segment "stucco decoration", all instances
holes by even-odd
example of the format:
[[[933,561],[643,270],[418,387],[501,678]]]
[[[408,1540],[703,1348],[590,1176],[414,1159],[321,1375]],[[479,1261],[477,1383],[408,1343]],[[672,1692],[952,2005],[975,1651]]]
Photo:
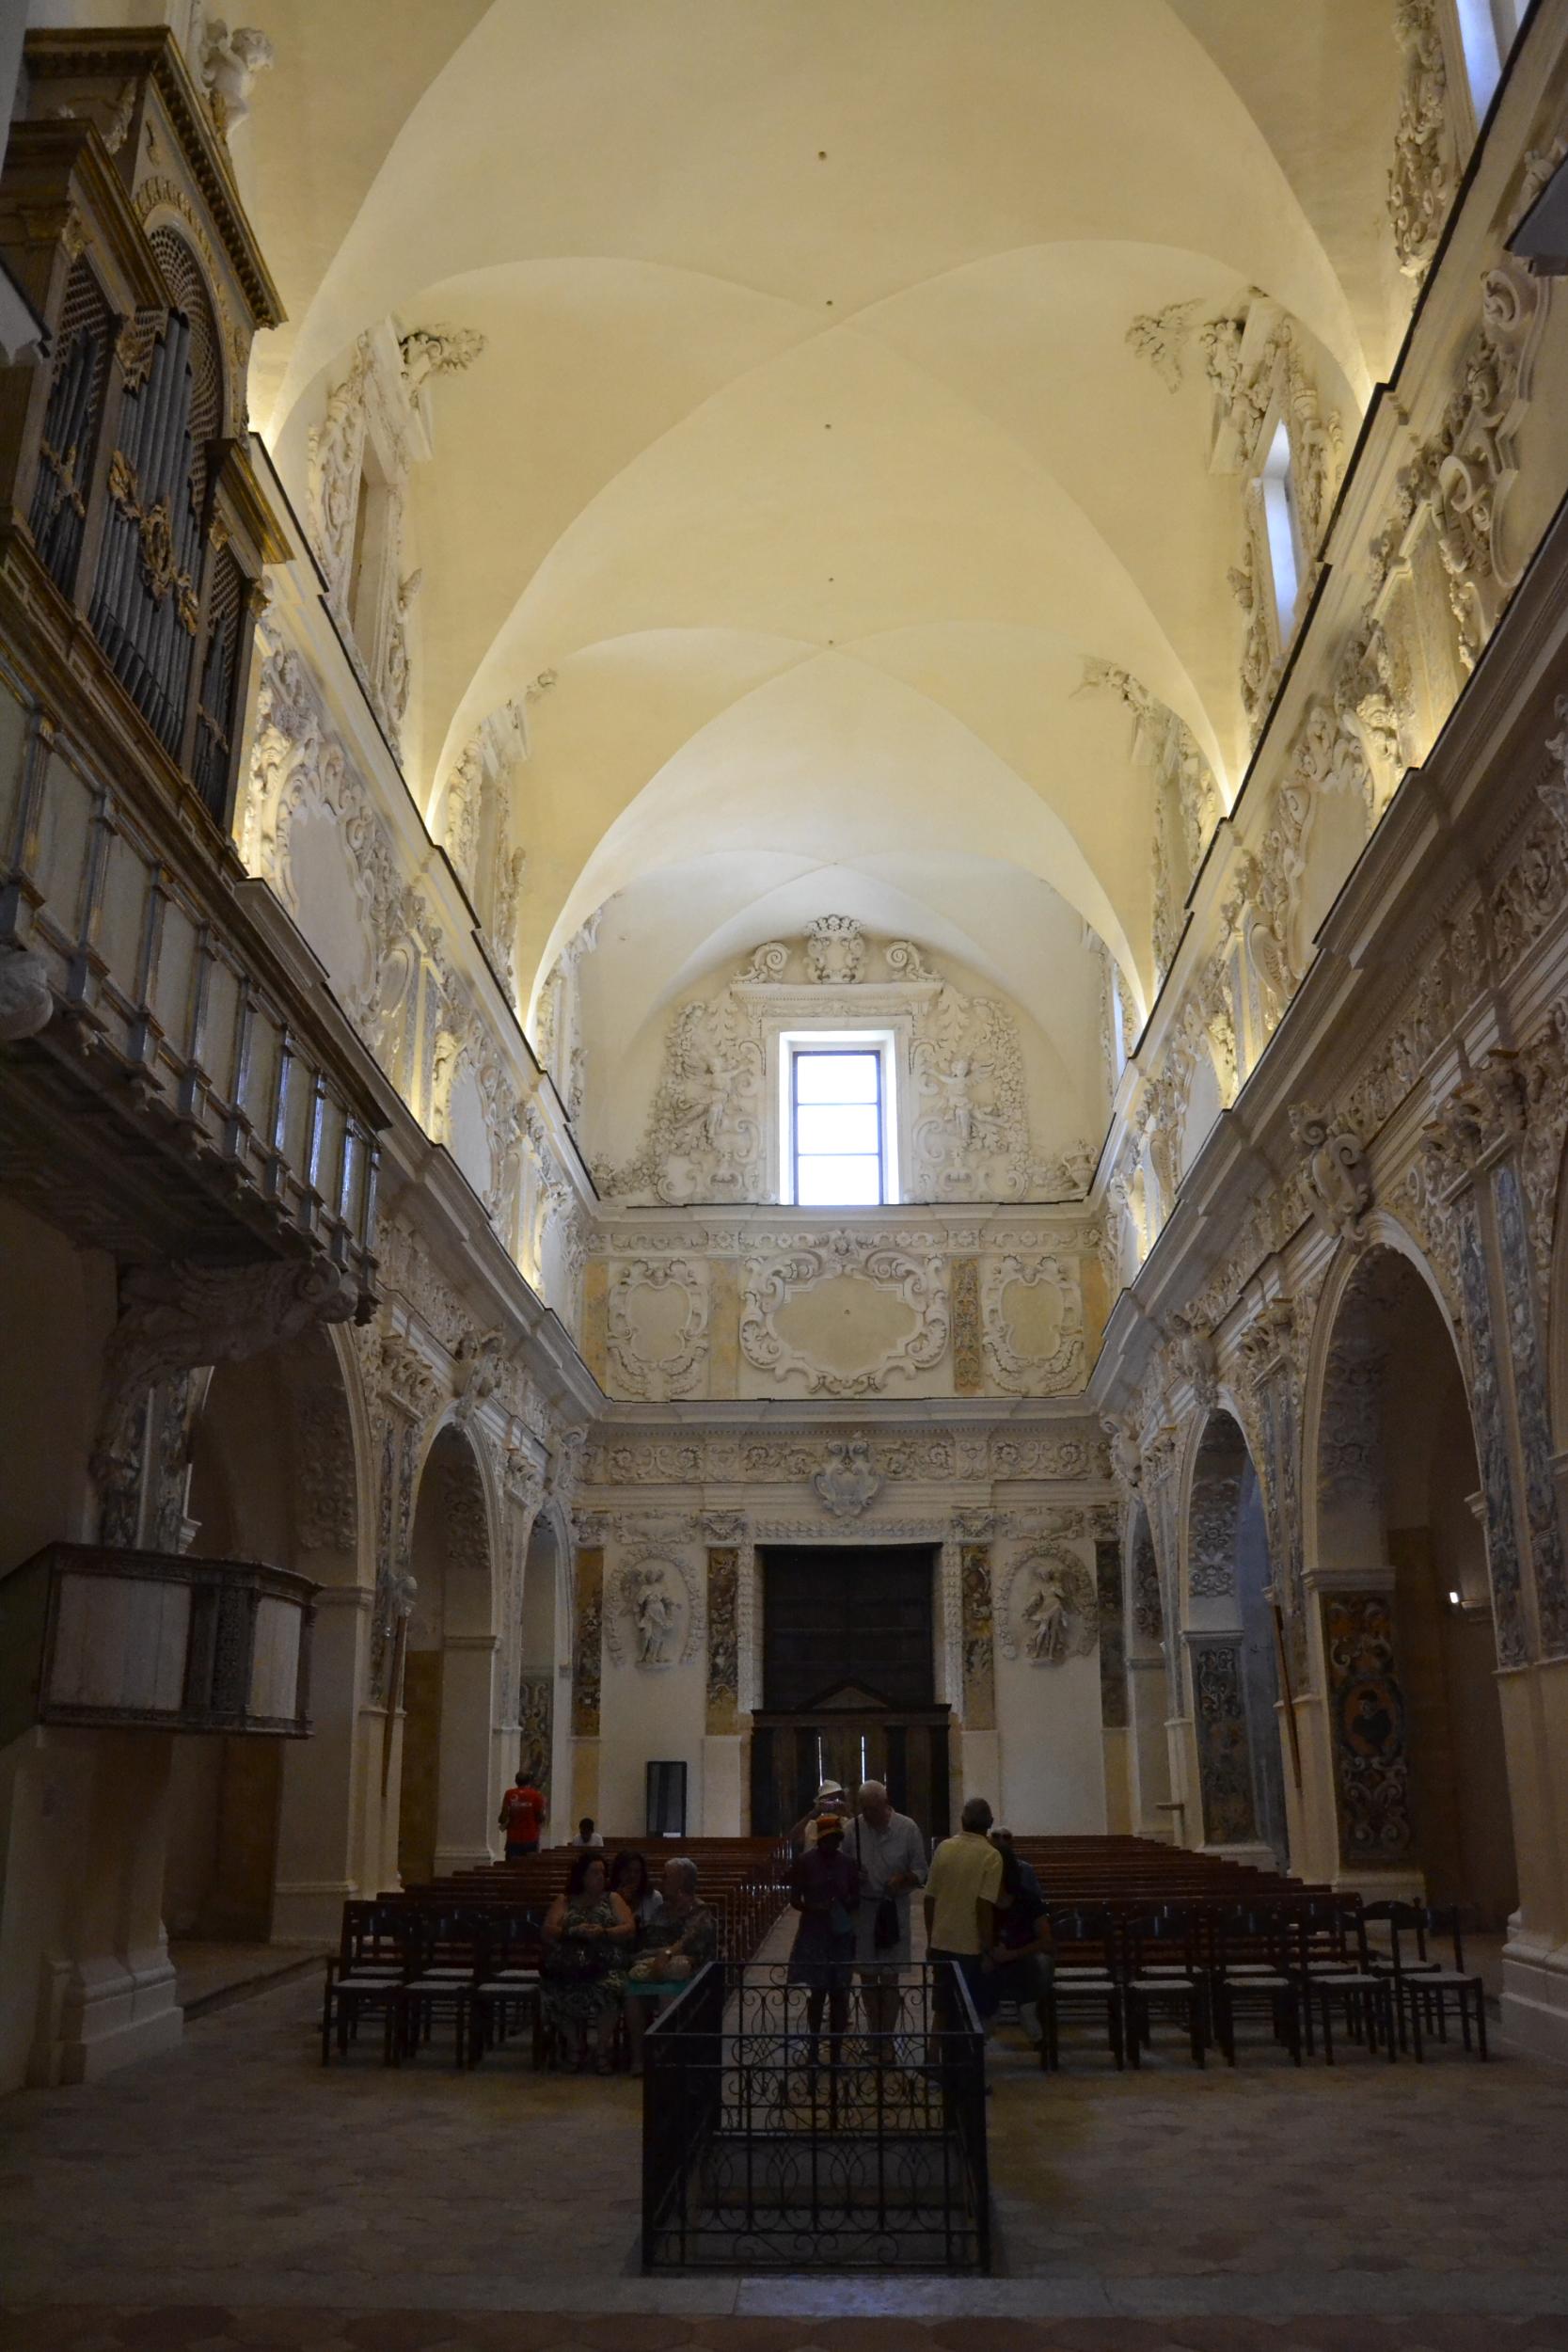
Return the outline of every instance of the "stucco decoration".
[[[817,918],[808,927],[805,942],[805,956],[812,979],[823,985],[852,984],[863,978],[868,948],[859,922],[846,916],[830,914]]]
[[[738,1686],[740,1550],[735,1544],[711,1544],[706,1556],[707,1607],[707,1647],[705,1729],[709,1736],[731,1735],[738,1729],[739,1691]]]
[[[608,1580],[604,1624],[605,1646],[616,1666],[628,1661],[639,1668],[652,1669],[688,1663],[699,1653],[704,1625],[701,1590],[693,1568],[678,1554],[646,1542],[625,1548],[612,1576]]]
[[[1055,1258],[1029,1259],[1010,1254],[986,1261],[983,1284],[985,1344],[988,1366],[997,1387],[1011,1393],[1053,1394],[1082,1387],[1085,1371],[1082,1298],[1076,1273]]]
[[[579,1543],[576,1553],[571,1731],[576,1738],[595,1738],[599,1735],[603,1671],[602,1655],[605,1645],[605,1562],[602,1543]]]
[[[869,1441],[863,1436],[848,1439],[830,1441],[828,1465],[816,1471],[811,1480],[813,1490],[832,1518],[857,1518],[866,1510],[883,1486],[883,1478],[872,1464]]]
[[[1348,1867],[1402,1863],[1414,1848],[1404,1696],[1396,1666],[1395,1629],[1389,1595],[1383,1592],[1343,1592],[1324,1596],[1324,1649],[1328,1677],[1341,1862]]]
[[[990,1548],[985,1542],[962,1542],[958,1546],[960,1586],[962,1719],[966,1729],[994,1729],[996,1721],[993,1607]]]
[[[699,1386],[705,1357],[708,1312],[708,1268],[701,1262],[684,1258],[658,1260],[641,1258],[612,1268],[607,1301],[607,1342],[612,1376],[619,1391],[628,1396],[665,1399],[689,1394]]]
[[[1238,1643],[1216,1641],[1196,1645],[1193,1653],[1194,1707],[1205,1843],[1212,1846],[1247,1843],[1257,1837],[1257,1820],[1252,1784],[1249,1743]]]
[[[1107,1729],[1126,1728],[1130,1715],[1127,1672],[1127,1636],[1122,1594],[1122,1559],[1120,1543],[1113,1534],[1101,1534],[1095,1540],[1099,1658],[1102,1726]]]
[[[1396,0],[1393,31],[1405,58],[1387,199],[1396,258],[1402,272],[1418,281],[1425,275],[1458,183],[1460,163],[1449,96],[1447,63],[1435,0]]]
[[[199,76],[216,132],[224,142],[249,113],[252,87],[258,75],[273,67],[277,57],[271,38],[256,27],[241,25],[230,28],[223,18],[211,16],[202,26],[198,62]]]
[[[1003,1657],[1038,1666],[1057,1666],[1093,1652],[1098,1637],[1098,1598],[1095,1581],[1083,1563],[1063,1549],[1028,1545],[1003,1576],[997,1601],[997,1628]]]
[[[1221,793],[1211,764],[1186,722],[1126,670],[1097,657],[1085,662],[1083,690],[1114,693],[1132,715],[1132,756],[1153,771],[1156,781],[1153,851],[1153,946],[1155,964],[1162,977],[1168,968],[1183,924],[1185,897],[1224,808]]]
[[[779,1237],[775,1251],[746,1261],[739,1333],[741,1350],[750,1364],[778,1378],[801,1378],[812,1394],[863,1395],[881,1391],[891,1381],[918,1375],[940,1361],[947,1346],[949,1327],[944,1261],[927,1248],[930,1237],[914,1232],[885,1241],[843,1232]]]
[[[1194,328],[1196,314],[1202,307],[1200,298],[1173,301],[1155,312],[1135,314],[1125,337],[1127,347],[1148,361],[1169,392],[1178,390],[1183,379],[1183,357]]]
[[[553,1742],[554,1678],[550,1675],[522,1676],[518,1687],[520,1763],[539,1789],[547,1796],[549,1791],[549,1770]]]
[[[414,1022],[420,953],[429,943],[431,918],[423,898],[401,879],[391,842],[364,781],[325,718],[306,662],[286,642],[258,635],[262,660],[254,743],[239,830],[245,865],[268,881],[332,975],[336,994],[378,1061],[395,1077],[403,1072],[405,1046]]]
[[[891,940],[879,948],[847,917],[822,917],[797,942],[768,941],[756,948],[718,993],[687,1001],[673,1014],[642,1145],[633,1160],[594,1170],[601,1199],[610,1201],[766,1201],[777,1196],[776,1172],[768,1165],[766,1090],[768,1039],[796,1019],[884,1023],[908,1040],[908,1064],[900,1075],[911,1089],[911,1165],[905,1187],[919,1197],[992,1200],[1084,1198],[1092,1180],[1096,1151],[1085,1141],[1053,1157],[1036,1153],[1032,1138],[1022,1050],[1013,1013],[999,998],[967,995],[931,968],[913,942]]]
[[[582,1483],[587,1488],[737,1483],[808,1486],[842,1433],[831,1424],[811,1424],[765,1436],[721,1429],[705,1434],[599,1435],[583,1449]],[[885,1481],[940,1485],[999,1480],[1107,1480],[1111,1472],[1105,1442],[1094,1423],[1082,1420],[1035,1435],[1011,1423],[969,1425],[949,1429],[892,1426],[868,1433],[866,1440],[873,1468]]]

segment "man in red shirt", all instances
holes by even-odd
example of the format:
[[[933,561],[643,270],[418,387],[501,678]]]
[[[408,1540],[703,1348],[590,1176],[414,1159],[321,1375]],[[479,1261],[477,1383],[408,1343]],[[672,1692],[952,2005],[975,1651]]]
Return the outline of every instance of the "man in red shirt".
[[[542,1822],[546,1815],[546,1802],[542,1793],[532,1785],[526,1768],[520,1768],[515,1776],[515,1785],[505,1793],[499,1820],[506,1834],[505,1859],[510,1862],[538,1853]]]

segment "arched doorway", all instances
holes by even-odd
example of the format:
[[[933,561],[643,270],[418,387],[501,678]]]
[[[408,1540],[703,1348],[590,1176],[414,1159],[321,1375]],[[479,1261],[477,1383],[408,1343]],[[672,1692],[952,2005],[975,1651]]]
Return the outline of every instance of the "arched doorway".
[[[312,1940],[334,1933],[344,1890],[357,1884],[356,1740],[367,1620],[353,1602],[359,1581],[357,1453],[343,1363],[346,1343],[315,1328],[261,1356],[215,1367],[200,1391],[192,1426],[187,1509],[193,1554],[212,1558],[251,1558],[295,1569],[321,1585],[311,1645],[310,1738],[303,1742],[249,1738],[181,1740],[175,1743],[165,1891],[168,1933],[225,1940]]]
[[[1341,1870],[1350,1878],[1368,1871],[1419,1870],[1430,1900],[1469,1904],[1486,1928],[1502,1928],[1518,1897],[1516,1876],[1474,1436],[1461,1361],[1442,1310],[1422,1272],[1400,1248],[1380,1243],[1356,1262],[1337,1303],[1324,1362],[1316,1449],[1316,1532],[1309,1574],[1322,1592],[1323,1652]]]
[[[1131,1806],[1135,1834],[1170,1840],[1174,1836],[1168,1720],[1172,1711],[1168,1694],[1169,1671],[1158,1566],[1147,1511],[1140,1500],[1133,1505],[1127,1542],[1128,1577],[1126,1649],[1129,1694]]]
[[[518,1764],[546,1798],[546,1843],[561,1842],[570,1832],[570,1824],[555,1818],[558,1789],[562,1804],[569,1808],[569,1791],[556,1771],[559,1598],[564,1551],[557,1527],[547,1512],[540,1512],[531,1531],[524,1569],[519,1640],[518,1713]]]
[[[1205,1846],[1264,1846],[1281,1869],[1289,1868],[1289,1839],[1278,1708],[1279,1687],[1268,1541],[1260,1486],[1243,1431],[1229,1411],[1215,1409],[1205,1425],[1194,1462],[1188,1509],[1186,1586],[1194,1715]]]
[[[404,1885],[487,1859],[493,1812],[491,1769],[497,1654],[489,1510],[479,1461],[464,1431],[449,1422],[436,1433],[420,1474],[413,1524],[411,1562],[417,1591],[408,1623],[404,1668],[398,1864]]]

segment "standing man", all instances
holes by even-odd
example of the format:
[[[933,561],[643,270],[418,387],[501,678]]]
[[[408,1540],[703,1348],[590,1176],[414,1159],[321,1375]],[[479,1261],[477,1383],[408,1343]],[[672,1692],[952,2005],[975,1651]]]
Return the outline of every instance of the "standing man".
[[[505,1860],[512,1862],[538,1853],[542,1824],[546,1812],[546,1800],[531,1779],[525,1765],[515,1773],[515,1785],[505,1793],[498,1821],[505,1833]]]
[[[995,1908],[1003,1879],[1002,1855],[989,1837],[993,1817],[987,1800],[975,1796],[963,1804],[960,1832],[938,1844],[928,1868],[924,1903],[928,1959],[953,1962],[967,1983],[977,2011],[984,2008],[980,1960],[996,1943]]]
[[[856,1915],[856,1963],[867,2023],[872,2034],[891,2036],[897,2030],[902,2002],[898,1975],[911,1958],[910,1896],[926,1879],[925,1844],[915,1820],[894,1810],[884,1783],[867,1780],[859,1790],[859,1815],[846,1841],[845,1851],[859,1865],[861,1902]],[[880,2063],[889,2045],[883,2043],[877,2052]]]

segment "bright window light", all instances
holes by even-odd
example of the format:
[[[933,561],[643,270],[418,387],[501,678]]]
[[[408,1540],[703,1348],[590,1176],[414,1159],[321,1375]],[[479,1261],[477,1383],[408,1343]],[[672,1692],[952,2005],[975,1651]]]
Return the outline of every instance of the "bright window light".
[[[790,1047],[788,1105],[790,1193],[800,1206],[880,1205],[888,1200],[887,1109],[884,1054],[878,1045],[836,1043]]]
[[[1262,481],[1263,508],[1281,643],[1288,641],[1293,627],[1299,590],[1297,538],[1288,429],[1282,420],[1276,428],[1264,467]]]
[[[1449,1597],[1450,1605],[1457,1607],[1461,1605],[1461,1593],[1455,1589],[1449,1589]]]
[[[1475,116],[1479,123],[1487,113],[1518,30],[1520,13],[1514,0],[1456,0],[1456,12]]]

